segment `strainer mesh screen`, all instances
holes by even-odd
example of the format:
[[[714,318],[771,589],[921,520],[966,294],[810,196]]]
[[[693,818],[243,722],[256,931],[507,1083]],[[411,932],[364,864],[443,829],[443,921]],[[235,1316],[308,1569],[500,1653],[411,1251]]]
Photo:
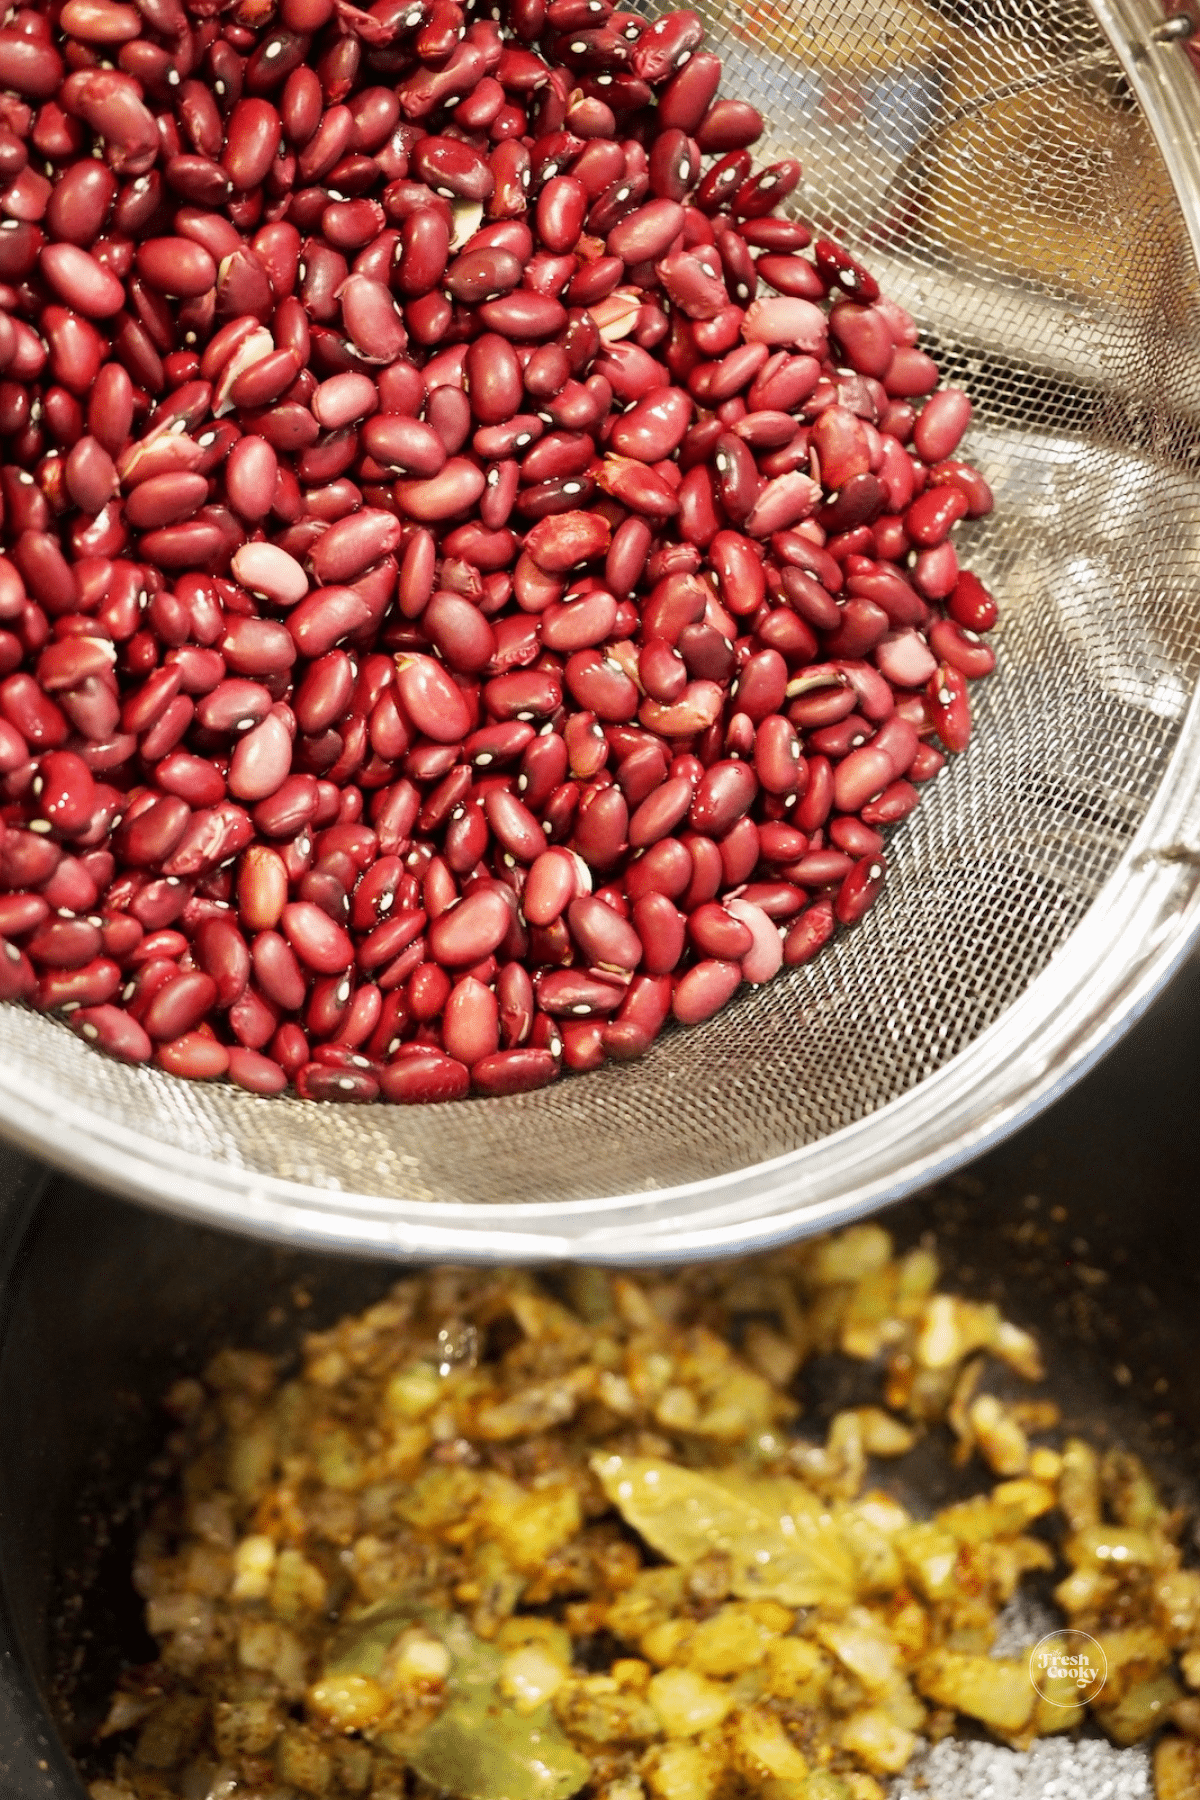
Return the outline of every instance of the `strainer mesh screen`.
[[[887,891],[864,923],[815,962],[746,997],[702,1029],[669,1032],[649,1057],[518,1098],[421,1109],[317,1107],[184,1083],[103,1062],[52,1021],[0,1008],[0,1053],[45,1086],[176,1149],[317,1187],[435,1201],[571,1201],[713,1179],[811,1142],[881,1107],[965,1050],[1048,965],[1114,868],[1163,776],[1200,659],[1200,378],[1197,283],[1181,216],[1158,151],[1087,6],[1024,0],[932,8],[911,0],[762,0],[709,15],[715,46],[728,60],[723,92],[754,98],[773,125],[766,151],[802,157],[801,211],[861,253],[887,290],[914,312],[946,374],[969,385],[977,410],[966,448],[997,493],[993,519],[960,532],[959,552],[996,591],[1002,606],[998,674],[975,692],[976,737],[893,836]]]

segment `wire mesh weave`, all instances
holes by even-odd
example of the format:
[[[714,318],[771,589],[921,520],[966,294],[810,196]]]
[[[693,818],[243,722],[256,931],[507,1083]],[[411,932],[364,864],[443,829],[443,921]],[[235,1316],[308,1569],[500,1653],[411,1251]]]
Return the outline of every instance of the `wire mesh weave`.
[[[0,1057],[45,1089],[163,1145],[243,1172],[329,1190],[428,1202],[577,1202],[721,1179],[815,1141],[873,1112],[967,1050],[1049,964],[1119,862],[1162,780],[1200,664],[1200,293],[1182,216],[1160,154],[1090,8],[1067,0],[943,0],[810,0],[784,7],[757,0],[708,13],[714,47],[727,59],[723,93],[753,97],[773,125],[759,156],[799,154],[806,168],[800,211],[862,255],[887,290],[915,313],[946,375],[969,386],[977,411],[965,449],[996,490],[995,515],[960,534],[959,552],[1000,597],[999,672],[975,693],[976,735],[892,838],[888,887],[871,915],[811,965],[784,975],[693,1032],[668,1031],[650,1056],[521,1097],[416,1109],[319,1107],[195,1085],[101,1061],[56,1022],[0,1008]]]

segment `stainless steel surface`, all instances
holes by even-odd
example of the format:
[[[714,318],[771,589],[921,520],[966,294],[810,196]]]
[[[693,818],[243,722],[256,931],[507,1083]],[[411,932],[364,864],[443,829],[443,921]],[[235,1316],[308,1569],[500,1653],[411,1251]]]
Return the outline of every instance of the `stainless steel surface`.
[[[168,1210],[294,1241],[402,1255],[633,1260],[744,1248],[864,1212],[976,1154],[1063,1088],[1147,1005],[1200,926],[1200,291],[1192,245],[1200,240],[1200,102],[1192,69],[1151,0],[802,0],[778,9],[755,1],[710,14],[730,93],[753,94],[775,126],[765,153],[797,150],[807,165],[802,210],[854,246],[922,323],[947,375],[968,383],[978,408],[967,448],[997,489],[996,515],[959,536],[960,551],[1000,596],[999,673],[978,692],[976,738],[894,836],[887,893],[864,924],[810,966],[782,977],[697,1031],[667,1033],[650,1057],[518,1098],[422,1109],[318,1107],[195,1085],[101,1061],[54,1021],[0,1008],[0,1125],[51,1161]]]

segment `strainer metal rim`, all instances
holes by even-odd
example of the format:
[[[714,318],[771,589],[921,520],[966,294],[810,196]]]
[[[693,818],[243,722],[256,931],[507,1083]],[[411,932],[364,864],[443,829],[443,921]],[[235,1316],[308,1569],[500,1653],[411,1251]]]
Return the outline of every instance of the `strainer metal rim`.
[[[1200,695],[1193,693],[1169,766],[1135,837],[1082,920],[1052,961],[995,1023],[936,1073],[858,1122],[787,1154],[714,1179],[581,1201],[498,1204],[424,1202],[304,1185],[174,1149],[40,1085],[19,1067],[0,1067],[0,1130],[39,1158],[167,1213],[289,1243],[408,1259],[531,1262],[574,1260],[627,1264],[746,1251],[863,1215],[966,1162],[1044,1108],[1092,1065],[1143,1012],[1200,936]],[[1088,0],[1138,99],[1171,176],[1194,253],[1200,264],[1200,92],[1188,60],[1175,42],[1157,37],[1163,14],[1145,0]]]

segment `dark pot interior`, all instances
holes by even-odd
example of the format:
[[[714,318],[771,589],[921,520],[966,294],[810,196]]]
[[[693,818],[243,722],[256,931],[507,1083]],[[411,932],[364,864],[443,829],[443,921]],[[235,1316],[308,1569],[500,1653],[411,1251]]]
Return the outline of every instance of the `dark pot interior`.
[[[153,1487],[152,1461],[165,1433],[158,1399],[176,1373],[196,1369],[218,1345],[231,1342],[286,1352],[304,1330],[367,1304],[394,1280],[395,1266],[276,1249],[151,1215],[72,1182],[53,1180],[39,1203],[26,1174],[0,1202],[0,1787],[7,1800],[82,1800],[85,1791],[69,1752],[99,1773],[89,1745],[122,1658],[144,1661],[151,1653],[129,1577],[139,1507]],[[1051,1358],[1049,1393],[1063,1405],[1066,1424],[1099,1440],[1117,1437],[1147,1457],[1173,1493],[1189,1496],[1200,1464],[1200,1352],[1197,1073],[1200,1068],[1200,962],[1193,962],[1117,1051],[1051,1111],[956,1180],[890,1212],[887,1222],[903,1245],[936,1231],[949,1283],[977,1296],[1001,1298],[1010,1316],[1041,1331]],[[805,1397],[810,1423],[841,1402],[810,1369]]]

